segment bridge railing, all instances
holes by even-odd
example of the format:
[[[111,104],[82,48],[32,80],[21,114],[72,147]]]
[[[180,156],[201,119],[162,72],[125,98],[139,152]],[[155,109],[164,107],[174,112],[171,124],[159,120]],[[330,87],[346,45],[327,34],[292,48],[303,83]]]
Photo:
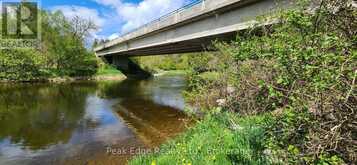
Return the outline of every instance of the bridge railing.
[[[118,38],[126,35],[136,31],[142,28],[144,28],[154,24],[163,20],[171,16],[181,12],[187,9],[189,9],[195,6],[200,4],[206,0],[194,0],[194,1],[179,8],[160,17],[149,22],[136,28],[129,31],[120,35]]]

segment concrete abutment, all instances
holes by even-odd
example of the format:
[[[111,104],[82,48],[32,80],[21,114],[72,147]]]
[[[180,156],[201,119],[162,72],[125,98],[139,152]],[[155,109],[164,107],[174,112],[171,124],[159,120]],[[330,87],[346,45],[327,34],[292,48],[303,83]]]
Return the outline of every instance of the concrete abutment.
[[[103,59],[106,63],[111,65],[115,67],[123,73],[127,78],[136,79],[147,79],[153,76],[152,75],[150,72],[146,71],[143,69],[136,63],[128,57],[122,56],[104,56]]]

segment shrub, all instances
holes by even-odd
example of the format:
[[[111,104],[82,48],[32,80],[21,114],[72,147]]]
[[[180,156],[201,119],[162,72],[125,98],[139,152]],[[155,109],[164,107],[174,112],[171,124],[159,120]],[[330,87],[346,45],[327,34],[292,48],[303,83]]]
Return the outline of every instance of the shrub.
[[[310,122],[302,127],[293,122],[283,121],[273,126],[284,131],[284,136],[271,134],[277,138],[277,143],[282,142],[279,146],[284,150],[299,154],[293,162],[308,163],[319,163],[330,160],[335,161],[338,156],[348,163],[357,161],[355,142],[357,140],[356,119],[357,99],[355,85],[356,73],[356,37],[357,31],[355,18],[357,13],[355,8],[346,0],[331,0],[329,1],[321,1],[313,13],[307,6],[281,13],[277,17],[281,22],[270,26],[258,27],[240,33],[235,41],[231,43],[216,43],[221,59],[213,62],[217,65],[212,69],[206,64],[206,68],[217,71],[220,75],[218,79],[207,81],[201,77],[197,71],[193,73],[189,92],[193,93],[189,98],[198,98],[207,107],[217,106],[216,99],[224,100],[220,106],[232,111],[247,115],[290,109],[297,123],[304,122]],[[306,137],[288,142],[285,138],[297,137]],[[309,120],[298,120],[307,114]],[[227,90],[230,86],[234,87],[233,93]],[[281,118],[285,120],[291,120],[288,115]]]
[[[25,50],[20,49],[16,50],[1,50],[0,53],[0,80],[12,80],[10,81],[17,80],[26,81],[41,78],[42,75],[43,77],[42,69],[41,65],[42,66],[44,62],[43,56],[40,55],[37,51],[31,50]]]

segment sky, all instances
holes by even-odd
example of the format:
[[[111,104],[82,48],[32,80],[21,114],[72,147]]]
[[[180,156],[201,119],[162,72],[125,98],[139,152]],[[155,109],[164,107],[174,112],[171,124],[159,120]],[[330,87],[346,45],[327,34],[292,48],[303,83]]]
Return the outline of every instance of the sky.
[[[53,12],[59,10],[69,19],[75,16],[79,16],[85,19],[88,19],[94,22],[99,28],[97,31],[92,33],[91,38],[106,39],[113,39],[125,33],[168,13],[189,3],[194,0],[42,0],[41,5],[43,9]]]

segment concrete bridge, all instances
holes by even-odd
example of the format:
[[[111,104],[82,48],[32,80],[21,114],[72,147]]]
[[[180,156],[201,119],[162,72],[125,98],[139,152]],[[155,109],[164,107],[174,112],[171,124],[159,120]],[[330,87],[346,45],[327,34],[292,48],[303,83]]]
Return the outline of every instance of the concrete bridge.
[[[158,19],[116,39],[110,41],[99,46],[94,49],[98,57],[104,58],[106,62],[113,64],[128,77],[147,77],[151,76],[128,58],[132,56],[139,56],[158,55],[197,52],[207,50],[211,50],[210,46],[214,40],[221,40],[228,41],[234,39],[237,32],[251,27],[256,23],[255,19],[259,16],[264,15],[288,8],[293,7],[296,0],[198,0],[191,4]]]

